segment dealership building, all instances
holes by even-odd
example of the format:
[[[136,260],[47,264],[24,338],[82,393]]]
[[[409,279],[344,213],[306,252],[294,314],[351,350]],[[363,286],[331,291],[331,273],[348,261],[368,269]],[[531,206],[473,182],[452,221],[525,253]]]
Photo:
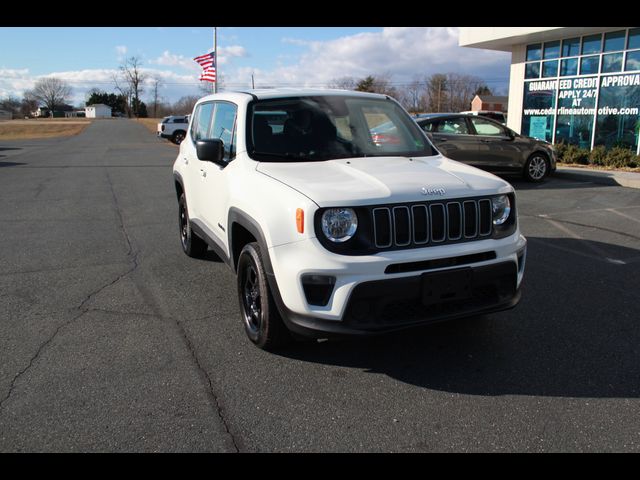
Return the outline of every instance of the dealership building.
[[[460,29],[459,46],[511,52],[511,59],[507,126],[519,133],[555,143],[568,143],[587,148],[603,145],[607,147],[625,146],[640,154],[640,27],[465,27]]]

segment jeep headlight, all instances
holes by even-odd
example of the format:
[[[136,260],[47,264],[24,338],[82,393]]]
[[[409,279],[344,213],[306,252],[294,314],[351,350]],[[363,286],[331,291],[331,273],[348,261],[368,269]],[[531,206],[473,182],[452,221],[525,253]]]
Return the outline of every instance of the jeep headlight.
[[[357,216],[354,210],[350,208],[329,208],[322,214],[321,221],[321,225],[323,233],[330,241],[337,243],[342,243],[352,238],[356,231],[358,225]]]
[[[504,224],[508,219],[510,215],[511,211],[511,203],[507,195],[500,195],[492,198],[492,214],[493,224],[499,226]]]

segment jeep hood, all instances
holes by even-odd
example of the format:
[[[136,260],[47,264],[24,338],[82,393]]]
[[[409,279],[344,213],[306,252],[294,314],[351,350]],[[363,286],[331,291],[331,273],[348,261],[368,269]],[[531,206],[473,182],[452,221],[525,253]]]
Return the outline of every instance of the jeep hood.
[[[444,198],[467,197],[509,192],[513,190],[507,182],[491,174],[438,155],[439,156],[417,158],[395,157],[370,157],[311,162],[260,162],[257,167],[257,171],[285,184],[307,196],[321,207],[412,202]]]

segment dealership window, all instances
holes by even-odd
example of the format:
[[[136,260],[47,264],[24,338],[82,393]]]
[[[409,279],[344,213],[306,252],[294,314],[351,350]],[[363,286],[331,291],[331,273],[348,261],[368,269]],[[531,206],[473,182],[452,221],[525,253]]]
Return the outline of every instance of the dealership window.
[[[577,56],[580,52],[580,38],[574,38],[570,39],[566,39],[562,41],[562,56],[565,57]]]
[[[622,31],[610,32],[605,34],[604,47],[604,52],[619,51],[624,49],[624,45],[625,41],[626,31]]]
[[[598,102],[598,113],[596,121],[595,138],[594,145],[604,145],[608,148],[616,146],[623,146],[638,151],[638,137],[640,125],[640,78],[640,74],[630,74],[632,75],[605,76],[601,77],[601,84]]]
[[[594,117],[597,92],[597,77],[590,77],[559,81],[557,117],[555,131],[555,143],[564,143],[576,145],[582,148],[590,148],[592,140]]]
[[[530,61],[539,60],[541,59],[541,44],[535,44],[527,46],[526,59],[526,61]]]
[[[560,76],[570,76],[577,75],[578,69],[578,58],[569,58],[561,60]]]
[[[543,59],[552,59],[560,57],[560,41],[555,41],[553,42],[545,42],[544,46],[544,50]]]
[[[557,80],[553,81],[537,81],[525,82],[524,107],[522,121],[522,132],[524,135],[548,141],[552,141],[553,135],[553,127],[557,84]]]
[[[594,56],[582,57],[580,61],[580,75],[588,75],[598,73],[599,61],[600,57],[596,55]]]
[[[640,28],[636,28],[629,30],[627,49],[636,49],[640,48]]]
[[[543,62],[542,78],[543,77],[556,77],[558,74],[558,61],[556,60],[551,60],[553,61],[549,61]]]
[[[600,53],[601,49],[601,40],[602,36],[600,33],[596,35],[586,36],[583,38],[582,49],[582,54],[585,55],[591,54]]]
[[[625,71],[640,70],[640,50],[629,52],[628,51],[625,66]]]
[[[535,62],[537,63],[530,63],[526,65],[525,72],[525,78],[528,79],[539,78],[540,76],[540,62]]]
[[[557,143],[562,142],[588,148],[598,145],[605,145],[609,148],[616,145],[622,145],[640,152],[639,138],[640,124],[640,28],[636,27],[630,29],[538,43],[526,47],[524,94],[521,134]]]
[[[615,53],[603,55],[602,64],[602,73],[607,73],[618,72],[622,70],[623,53]]]

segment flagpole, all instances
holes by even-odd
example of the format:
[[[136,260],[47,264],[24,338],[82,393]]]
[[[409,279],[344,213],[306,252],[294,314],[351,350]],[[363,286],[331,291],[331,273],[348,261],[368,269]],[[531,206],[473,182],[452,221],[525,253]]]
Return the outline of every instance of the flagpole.
[[[214,65],[216,70],[215,75],[216,75],[215,80],[213,83],[213,93],[217,93],[218,92],[218,88],[219,68],[217,58],[217,27],[214,27]]]

